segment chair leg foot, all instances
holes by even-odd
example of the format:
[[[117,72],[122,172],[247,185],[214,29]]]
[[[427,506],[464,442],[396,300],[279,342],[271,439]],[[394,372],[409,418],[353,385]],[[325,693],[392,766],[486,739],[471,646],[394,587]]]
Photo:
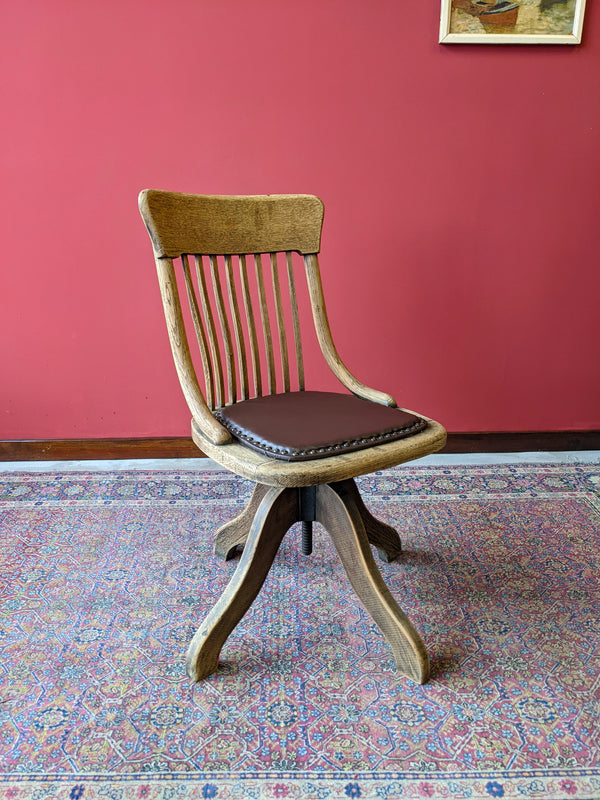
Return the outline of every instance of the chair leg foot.
[[[250,500],[243,512],[234,519],[220,527],[216,533],[214,543],[214,554],[223,560],[229,560],[233,558],[237,547],[245,544],[251,529],[254,518],[259,506],[270,487],[262,484],[256,484]]]
[[[268,489],[260,503],[252,522],[241,559],[231,580],[223,594],[204,620],[190,643],[186,658],[186,672],[192,680],[199,681],[216,671],[220,652],[227,638],[245,614],[261,589],[285,533],[297,519],[298,507],[297,489],[281,489],[265,487]]]
[[[428,654],[418,632],[398,605],[385,584],[373,559],[362,516],[355,498],[356,488],[353,481],[344,481],[339,483],[317,486],[317,520],[326,528],[332,539],[353,588],[367,610],[384,635],[393,653],[398,671],[418,683],[424,683],[428,680],[430,668]]]
[[[393,562],[402,552],[401,540],[396,530],[391,526],[375,518],[366,507],[354,480],[344,482],[351,497],[361,517],[369,542],[377,548],[380,559],[387,563]]]

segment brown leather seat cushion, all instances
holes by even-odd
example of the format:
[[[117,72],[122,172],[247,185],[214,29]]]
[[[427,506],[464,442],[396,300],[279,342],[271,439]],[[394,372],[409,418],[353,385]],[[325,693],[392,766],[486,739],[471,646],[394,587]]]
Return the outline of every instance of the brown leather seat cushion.
[[[219,410],[214,414],[232,434],[247,446],[281,460],[292,461],[316,459],[361,449],[412,435],[424,429],[427,423],[419,417],[397,409],[380,405],[346,394],[307,391],[272,395],[242,401]]]

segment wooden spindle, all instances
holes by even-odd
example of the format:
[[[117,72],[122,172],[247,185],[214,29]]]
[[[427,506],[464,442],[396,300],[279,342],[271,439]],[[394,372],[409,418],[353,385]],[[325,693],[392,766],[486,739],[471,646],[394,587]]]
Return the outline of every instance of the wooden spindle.
[[[228,398],[228,403],[234,403],[236,399],[236,375],[233,350],[230,327],[226,314],[218,266],[217,255],[210,255],[209,259],[215,302],[220,323],[224,350],[227,380]]]
[[[249,289],[247,269],[246,256],[242,254],[239,257],[239,263],[240,279],[248,332],[255,396],[261,396],[262,390],[261,372],[255,321],[252,303]]]
[[[269,394],[274,394],[276,390],[275,371],[274,364],[272,338],[270,324],[268,309],[266,298],[261,258],[261,254],[255,254],[254,258],[255,264],[260,311],[268,372],[268,388]]]
[[[197,255],[195,259],[196,270],[202,310],[206,324],[214,380],[215,396],[214,398],[215,408],[219,408],[223,406],[224,388],[220,354],[217,340],[213,314],[208,295],[206,282],[202,260],[202,257]]]
[[[215,407],[214,390],[211,362],[208,353],[207,341],[194,287],[189,262],[188,255],[184,254],[182,257],[183,270],[190,309],[198,343],[203,368],[205,383],[205,392],[208,406],[212,409]]]
[[[296,290],[294,278],[292,256],[291,251],[286,251],[286,261],[292,318],[298,381],[298,389],[303,392],[305,388],[304,376],[303,356]]]
[[[270,258],[272,282],[279,342],[283,383],[283,392],[289,392],[290,388],[290,381],[289,364],[287,346],[287,340],[283,310],[277,260],[277,253],[271,253]]]
[[[249,398],[248,375],[245,343],[241,321],[233,273],[232,258],[230,255],[225,255],[225,261],[227,284],[227,288],[235,339],[237,353],[240,384],[239,388],[240,400],[245,400]]]

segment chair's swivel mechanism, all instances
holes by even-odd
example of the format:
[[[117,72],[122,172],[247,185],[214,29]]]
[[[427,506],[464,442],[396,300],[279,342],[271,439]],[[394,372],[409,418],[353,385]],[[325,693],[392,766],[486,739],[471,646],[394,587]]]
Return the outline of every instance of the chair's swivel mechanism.
[[[171,346],[182,389],[192,413],[192,436],[201,451],[234,473],[257,483],[251,500],[242,514],[216,532],[215,553],[226,560],[242,545],[242,556],[228,587],[198,629],[187,652],[187,671],[191,679],[201,680],[217,669],[220,650],[261,589],[285,533],[295,522],[302,522],[304,553],[311,553],[313,521],[321,523],[332,539],[353,588],[391,646],[398,670],[420,684],[429,678],[429,658],[420,637],[383,582],[370,549],[373,544],[386,562],[395,559],[402,550],[397,531],[373,517],[363,503],[353,478],[432,453],[444,447],[446,435],[440,423],[397,408],[393,397],[362,385],[343,364],[334,346],[326,314],[318,264],[323,207],[319,198],[303,195],[236,197],[199,196],[148,190],[140,193],[139,206],[152,241]],[[303,256],[310,307],[320,348],[331,370],[351,394],[305,391],[301,329],[302,305],[294,276],[296,253]],[[200,390],[195,364],[196,357],[202,365],[205,393]],[[180,299],[185,293],[188,302],[185,312]],[[263,256],[269,273],[265,281]],[[177,280],[185,287],[180,294]]]

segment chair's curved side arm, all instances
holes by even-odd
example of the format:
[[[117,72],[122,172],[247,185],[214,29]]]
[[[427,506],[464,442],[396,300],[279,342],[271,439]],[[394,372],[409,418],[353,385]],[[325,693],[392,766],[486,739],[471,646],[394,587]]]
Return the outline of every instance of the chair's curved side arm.
[[[173,262],[171,258],[157,256],[156,261],[160,289],[172,352],[177,372],[184,395],[191,413],[204,434],[214,445],[221,445],[233,441],[230,433],[216,420],[206,403],[198,383],[189,348],[180,302]]]
[[[317,254],[307,254],[304,258],[310,299],[316,333],[321,350],[329,367],[344,386],[355,395],[367,400],[392,407],[396,407],[396,402],[391,395],[368,387],[361,383],[348,369],[341,360],[333,341],[326,310]]]

